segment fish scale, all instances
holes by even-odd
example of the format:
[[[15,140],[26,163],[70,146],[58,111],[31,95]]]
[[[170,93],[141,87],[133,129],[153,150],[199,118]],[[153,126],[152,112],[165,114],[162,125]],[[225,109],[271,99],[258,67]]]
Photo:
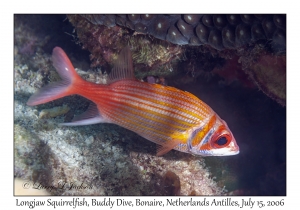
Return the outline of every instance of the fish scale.
[[[111,113],[118,112],[118,115],[115,114],[119,120],[122,119],[126,119],[124,118],[126,117],[121,115],[123,115],[129,113],[133,115],[129,116],[126,116],[127,117],[133,117],[126,120],[129,121],[135,118],[137,118],[146,121],[143,123],[151,122],[149,123],[154,124],[160,126],[162,127],[160,128],[166,128],[170,129],[170,127],[172,127],[177,130],[182,131],[183,131],[188,127],[190,126],[186,125],[183,125],[177,122],[172,121],[170,118],[167,118],[159,116],[157,113],[148,111],[148,112],[143,113],[143,115],[140,115],[139,111],[138,111],[134,108],[130,107],[126,107],[126,109],[120,110],[122,111],[115,109],[109,109]]]
[[[158,130],[166,129],[167,131],[171,132],[172,130],[177,131],[182,131],[186,130],[186,126],[178,125],[180,123],[177,123],[171,124],[171,119],[167,119],[166,117],[160,117],[161,116],[165,116],[160,114],[159,117],[158,113],[148,113],[150,112],[142,113],[138,113],[143,111],[144,110],[139,110],[129,107],[124,108],[124,105],[121,110],[120,110],[113,108],[110,112],[117,116],[118,121],[119,120],[126,119],[127,124],[132,124],[133,122],[131,121],[136,121],[136,127],[135,131],[137,132],[141,122],[144,126],[146,123],[148,127],[153,127]],[[127,127],[124,123],[122,127]],[[174,116],[172,120],[175,120]],[[111,120],[113,119],[108,118]]]
[[[77,94],[93,101],[85,113],[74,117],[73,121],[61,124],[68,126],[85,125],[99,123],[112,123],[126,128],[159,145],[157,154],[161,155],[173,149],[197,155],[214,156],[234,155],[239,153],[239,149],[233,136],[226,123],[205,103],[192,94],[172,87],[163,86],[158,84],[152,84],[139,81],[134,77],[131,55],[130,51],[128,47],[121,52],[109,77],[107,85],[94,84],[86,81],[79,77],[67,56],[61,48],[54,48],[52,58],[54,66],[61,77],[62,81],[46,86],[38,91],[28,100],[27,104],[32,106],[48,102],[68,95]]]
[[[171,130],[178,131],[180,128],[181,132],[184,128],[170,124],[167,124],[164,120],[166,119],[164,118],[160,118],[156,115],[147,113],[140,114],[139,112],[141,111],[137,110],[133,110],[135,109],[127,106],[124,110],[124,106],[123,105],[123,109],[119,110],[114,108],[110,110],[110,115],[109,120],[113,121],[114,123],[119,124],[124,127],[129,127],[127,126],[132,124],[136,125],[134,131],[140,134],[139,129],[142,124],[143,126],[147,125],[147,127],[155,129],[160,131],[163,129],[170,132]],[[111,119],[112,115],[114,115],[115,120]],[[126,122],[121,124],[117,121],[121,121]],[[171,126],[166,126],[169,125]]]
[[[138,99],[136,99],[140,101],[133,101],[136,100],[132,97],[128,98],[128,96],[125,96],[124,100],[122,102],[118,102],[126,106],[128,106],[133,107],[138,110],[144,111],[145,109],[150,112],[156,112],[155,114],[167,117],[166,116],[179,119],[183,124],[192,123],[192,122],[194,119],[189,118],[190,116],[186,114],[178,113],[174,112],[174,109],[167,106],[156,106],[153,102],[145,101],[141,101]],[[120,94],[119,97],[121,97]]]
[[[152,108],[153,107],[154,107],[164,113],[158,113],[161,114],[168,114],[166,115],[171,116],[173,115],[182,121],[184,124],[189,121],[192,123],[198,123],[202,120],[209,116],[212,110],[206,109],[210,111],[210,112],[206,112],[205,115],[203,113],[195,111],[197,107],[193,108],[195,109],[189,108],[191,109],[186,109],[186,107],[177,105],[179,104],[179,100],[171,101],[166,100],[162,101],[155,99],[160,97],[158,93],[151,98],[152,97],[143,97],[135,93],[124,91],[121,92],[118,92],[118,96],[114,96],[123,103],[127,102],[126,106],[133,106],[133,104],[146,104],[147,106],[147,110]],[[110,100],[112,99],[111,95],[110,98],[104,99],[106,100]],[[135,108],[139,108],[141,107],[137,107]]]
[[[159,105],[173,107],[174,112],[180,113],[184,115],[189,115],[195,119],[200,120],[207,117],[212,111],[208,106],[195,97],[187,97],[188,93],[183,91],[179,91],[175,88],[165,87],[158,90],[155,87],[155,85],[149,84],[143,84],[143,87],[138,87],[141,85],[137,85],[133,82],[125,84],[129,87],[133,85],[134,94],[138,97],[142,98],[143,97],[147,96],[147,100],[152,100],[153,103]],[[128,90],[125,90],[124,93],[128,94],[132,93]],[[197,115],[196,117],[193,115]]]
[[[167,133],[157,129],[158,128],[153,128],[153,122],[150,128],[150,125],[137,123],[135,119],[130,118],[130,120],[124,117],[125,118],[120,118],[113,113],[115,112],[110,112],[108,113],[107,114],[108,118],[112,120],[114,123],[126,128],[139,134],[145,138],[146,138],[155,142],[163,142],[169,140],[171,140],[171,138]],[[137,126],[138,124],[138,128]]]
[[[168,87],[166,87],[162,89],[155,88],[155,86],[160,86],[156,84],[151,85],[147,85],[139,83],[133,83],[135,84],[132,88],[136,93],[140,92],[142,95],[146,95],[152,98],[156,98],[158,100],[160,99],[161,101],[166,103],[169,102],[173,103],[175,105],[177,104],[187,108],[192,107],[195,111],[197,110],[198,111],[207,107],[206,105],[202,106],[201,105],[202,103],[198,100],[194,103],[193,104],[194,100],[190,100],[191,98],[186,96],[189,93],[182,94],[178,94],[176,93],[181,92],[176,89]],[[126,84],[125,89],[127,85],[129,86],[133,85],[133,84]],[[174,89],[171,92],[170,89]],[[201,108],[198,107],[201,106]]]

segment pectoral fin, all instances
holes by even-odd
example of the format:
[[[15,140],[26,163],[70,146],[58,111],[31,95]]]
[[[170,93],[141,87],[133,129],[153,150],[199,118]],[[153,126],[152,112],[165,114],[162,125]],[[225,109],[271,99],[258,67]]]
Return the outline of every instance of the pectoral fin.
[[[161,156],[167,153],[174,148],[180,143],[180,141],[176,139],[172,139],[171,141],[167,141],[165,144],[157,145],[157,156]]]

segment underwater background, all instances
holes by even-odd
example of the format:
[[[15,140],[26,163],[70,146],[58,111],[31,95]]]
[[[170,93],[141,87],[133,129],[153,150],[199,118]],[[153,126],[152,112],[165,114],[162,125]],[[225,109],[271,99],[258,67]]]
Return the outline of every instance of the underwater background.
[[[128,24],[107,27],[103,22],[94,23],[87,17],[80,15],[14,15],[14,177],[29,180],[42,186],[56,186],[46,191],[54,195],[286,195],[286,115],[285,98],[286,64],[284,26],[279,24],[286,20],[282,16],[270,15],[264,19],[254,16],[252,22],[248,22],[240,16],[239,23],[233,30],[241,30],[240,23],[249,35],[238,40],[236,44],[231,46],[225,45],[221,47],[209,38],[226,27],[229,23],[219,27],[209,26],[209,34],[202,44],[186,43],[180,38],[180,45],[176,45],[176,40],[157,39],[151,35],[145,35],[135,29],[130,23],[138,24],[142,17],[137,20],[127,16],[120,16],[122,20],[128,20]],[[76,95],[64,98],[42,105],[31,107],[26,105],[28,98],[37,90],[44,85],[59,79],[51,61],[52,50],[56,45],[65,50],[79,74],[86,80],[105,84],[113,60],[120,49],[126,44],[132,47],[136,77],[145,81],[166,84],[192,93],[209,105],[226,121],[234,135],[240,148],[240,155],[225,157],[197,157],[176,151],[172,151],[161,157],[156,156],[156,145],[129,131],[115,125],[101,124],[77,127],[60,127],[58,123],[71,120],[73,116],[81,113],[87,109],[89,101]],[[266,31],[263,38],[253,41],[255,37],[252,32],[253,27],[259,27]],[[185,15],[163,18],[174,22],[185,21]],[[206,20],[203,16],[196,21],[202,21]],[[79,189],[70,186],[85,186]],[[196,33],[200,41],[202,36]],[[213,21],[216,16],[210,16]],[[104,15],[101,20],[106,20]]]

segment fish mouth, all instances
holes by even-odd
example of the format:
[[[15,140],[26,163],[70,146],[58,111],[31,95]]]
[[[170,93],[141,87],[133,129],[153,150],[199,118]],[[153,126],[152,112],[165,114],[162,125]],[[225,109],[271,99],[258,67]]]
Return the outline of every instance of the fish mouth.
[[[239,154],[240,152],[239,148],[234,148],[228,149],[229,148],[222,150],[224,151],[219,151],[219,155],[217,154],[214,155],[216,156],[231,156]]]
[[[235,155],[239,154],[241,152],[238,150],[236,151],[231,151],[229,155],[228,153],[228,156]]]
[[[229,150],[227,155],[229,156],[234,155],[236,155],[240,153],[239,147],[237,146],[233,148],[232,148]]]
[[[211,156],[233,156],[239,154],[239,151],[229,151],[231,152],[227,152],[220,154],[214,154]]]

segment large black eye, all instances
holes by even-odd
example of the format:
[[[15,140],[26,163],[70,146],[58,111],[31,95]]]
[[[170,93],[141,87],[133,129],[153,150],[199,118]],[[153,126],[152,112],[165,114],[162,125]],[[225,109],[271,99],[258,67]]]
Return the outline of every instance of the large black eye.
[[[220,138],[216,141],[216,145],[217,144],[220,146],[225,145],[228,141],[226,137],[222,137]]]

